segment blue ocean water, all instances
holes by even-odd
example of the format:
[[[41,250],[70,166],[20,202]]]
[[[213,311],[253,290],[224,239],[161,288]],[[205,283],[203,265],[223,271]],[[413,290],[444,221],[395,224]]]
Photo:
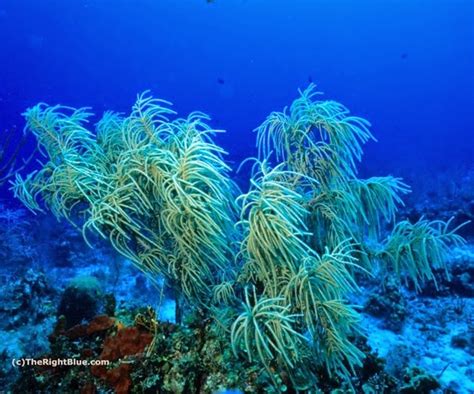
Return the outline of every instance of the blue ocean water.
[[[0,0],[0,130],[15,130],[13,140],[20,141],[24,124],[23,111],[39,102],[77,107],[91,107],[96,122],[106,110],[128,113],[138,94],[149,89],[154,96],[170,101],[180,117],[198,109],[210,116],[212,128],[227,130],[214,140],[228,152],[227,161],[235,171],[241,161],[257,154],[254,131],[271,111],[280,111],[297,97],[298,91],[313,82],[326,98],[341,102],[355,115],[367,119],[377,140],[364,146],[364,158],[359,167],[361,176],[391,175],[405,177],[413,189],[411,205],[402,215],[445,219],[458,214],[460,223],[474,216],[474,140],[472,116],[474,109],[474,1],[468,0],[332,0],[207,0],[67,0]],[[90,264],[81,265],[81,273],[104,279],[108,290],[115,289],[118,300],[137,299],[144,294],[153,296],[153,289],[128,265],[116,276],[128,275],[122,286],[117,286],[107,270],[98,267],[114,253],[109,249],[87,252],[79,236],[71,235],[50,219],[33,218],[27,211],[15,211],[20,205],[14,198],[7,182],[0,186],[0,204],[3,221],[13,226],[24,220],[23,239],[14,242],[48,245],[51,239],[63,240],[39,256],[33,247],[21,258],[9,252],[3,255],[5,266],[21,280],[15,269],[47,266],[52,277],[61,279],[61,291],[76,273],[69,262],[89,259]],[[443,388],[458,380],[458,392],[474,392],[474,370],[468,368],[472,360],[472,344],[454,350],[436,345],[421,363],[431,373],[441,372],[447,364],[459,366],[447,370]],[[472,223],[463,229],[469,240],[469,248],[453,258],[454,264],[473,267]],[[386,345],[396,338],[385,331],[376,331],[370,344],[386,356],[394,351]],[[442,335],[455,336],[465,331],[465,326],[453,324],[454,318],[445,324]],[[444,305],[427,306],[417,299],[413,304],[413,311],[429,309],[433,320]],[[30,136],[19,154],[17,165],[35,149],[36,141]],[[406,329],[405,336],[418,336],[416,321]],[[469,278],[460,279],[467,289],[472,287],[474,271],[469,270]],[[8,345],[8,354],[22,353],[16,343]],[[472,308],[472,294],[462,293],[467,305]],[[424,339],[410,349],[413,360]],[[66,277],[59,264],[69,260]],[[247,173],[239,183],[244,189],[248,187]],[[9,144],[6,156],[15,152],[16,144]],[[455,360],[436,356],[436,352],[446,355],[452,353]],[[37,234],[40,219],[48,225]],[[449,306],[459,295],[441,301]],[[37,169],[40,165],[33,161],[27,169]],[[43,351],[48,346],[41,342],[37,347]]]
[[[85,0],[51,1],[3,0],[0,4],[0,97],[1,103],[0,124],[5,128],[24,125],[20,114],[28,107],[40,101],[77,107],[90,106],[99,115],[106,109],[127,112],[138,93],[148,89],[156,96],[172,101],[181,116],[196,109],[211,115],[215,127],[227,130],[227,134],[219,139],[235,161],[255,153],[253,131],[270,111],[279,110],[294,98],[298,88],[305,88],[311,80],[330,98],[344,103],[353,113],[368,119],[379,142],[366,147],[365,166],[373,170],[396,172],[400,168],[432,170],[472,165],[474,148],[470,118],[474,104],[474,3],[468,0],[384,1],[280,1],[237,0],[215,1],[185,0],[177,5],[172,1]]]

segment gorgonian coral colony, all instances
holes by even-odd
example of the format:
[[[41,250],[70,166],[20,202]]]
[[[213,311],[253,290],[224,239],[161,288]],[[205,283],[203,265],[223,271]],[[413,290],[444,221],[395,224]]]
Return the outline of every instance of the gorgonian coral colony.
[[[318,386],[318,368],[346,378],[364,355],[350,340],[358,329],[359,314],[348,301],[350,293],[359,290],[354,276],[382,269],[413,281],[417,289],[423,281],[434,279],[432,268],[442,267],[449,248],[465,241],[442,221],[395,222],[395,213],[409,187],[393,176],[357,179],[355,166],[362,156],[362,144],[373,138],[366,120],[351,115],[345,107],[334,101],[319,100],[314,85],[310,85],[289,108],[271,114],[257,130],[258,158],[254,159],[249,191],[242,195],[230,176],[230,169],[223,160],[224,151],[213,143],[212,137],[218,131],[210,128],[207,115],[196,112],[186,118],[170,119],[174,114],[168,102],[140,95],[129,116],[107,112],[91,132],[88,128],[89,110],[40,104],[26,111],[27,129],[36,136],[40,150],[47,160],[41,169],[22,178],[18,174],[12,188],[16,196],[33,212],[49,210],[58,218],[65,218],[79,228],[88,244],[91,233],[108,238],[116,250],[129,259],[153,281],[162,276],[190,306],[198,308],[226,330],[235,355],[259,363],[275,385],[274,372],[284,371],[298,390]]]

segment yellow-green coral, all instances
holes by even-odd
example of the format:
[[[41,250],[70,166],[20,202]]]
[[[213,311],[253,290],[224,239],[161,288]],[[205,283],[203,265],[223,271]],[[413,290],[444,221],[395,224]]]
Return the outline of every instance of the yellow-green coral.
[[[236,356],[241,348],[251,362],[257,358],[272,377],[271,364],[283,363],[289,371],[297,366],[301,367],[301,363],[305,357],[304,346],[308,340],[294,328],[299,315],[291,314],[291,305],[285,304],[285,299],[281,297],[269,298],[263,296],[258,298],[254,287],[251,298],[246,287],[245,296],[244,310],[232,324],[231,337],[232,347]]]
[[[356,164],[362,159],[362,145],[373,138],[366,120],[350,115],[348,109],[336,102],[319,100],[313,84],[287,109],[272,113],[257,130],[258,158],[253,166],[250,191],[241,195],[223,158],[225,152],[213,143],[214,130],[208,125],[209,118],[198,111],[176,120],[168,102],[151,98],[147,93],[139,95],[129,116],[106,112],[93,131],[87,128],[90,115],[88,110],[40,104],[25,112],[27,127],[35,136],[46,161],[42,168],[22,178],[18,175],[11,189],[33,211],[51,210],[58,218],[66,218],[79,228],[90,245],[96,235],[108,239],[113,246],[153,280],[161,275],[191,304],[213,317],[221,332],[227,333],[235,355],[258,361],[277,387],[274,372],[284,371],[298,389],[317,386],[317,367],[324,367],[331,373],[347,376],[364,356],[351,339],[358,331],[359,315],[349,301],[350,293],[358,290],[354,275],[355,271],[369,272],[379,266],[411,279],[419,289],[422,280],[434,279],[432,267],[443,267],[448,248],[464,241],[442,221],[396,222],[396,212],[409,188],[400,179],[389,176],[358,179]],[[392,226],[392,234],[383,239]]]
[[[405,220],[396,224],[392,232],[384,242],[384,249],[378,253],[378,257],[389,267],[386,268],[393,271],[400,277],[403,273],[412,280],[419,291],[421,283],[425,280],[431,280],[436,281],[431,268],[444,269],[449,277],[445,262],[450,248],[464,244],[464,239],[455,232],[466,223],[464,223],[454,228],[449,229],[452,219],[445,222],[439,220],[431,221],[422,218],[413,224],[409,221]]]
[[[108,112],[97,125],[97,134],[93,133],[84,128],[90,114],[85,110],[76,110],[58,106],[50,107],[41,104],[25,112],[27,126],[37,137],[40,146],[49,160],[39,172],[31,174],[24,180],[18,177],[13,187],[15,193],[31,210],[40,210],[39,199],[58,217],[66,217],[82,228],[84,238],[89,242],[91,232],[109,239],[113,246],[153,279],[158,274],[164,275],[175,286],[179,287],[189,299],[204,304],[211,296],[212,287],[220,282],[220,275],[232,255],[233,224],[236,211],[234,201],[238,189],[228,176],[229,168],[222,159],[224,151],[212,143],[213,130],[205,123],[207,119],[203,114],[193,113],[187,118],[170,121],[167,116],[173,114],[163,101],[140,95],[130,115],[126,117]]]

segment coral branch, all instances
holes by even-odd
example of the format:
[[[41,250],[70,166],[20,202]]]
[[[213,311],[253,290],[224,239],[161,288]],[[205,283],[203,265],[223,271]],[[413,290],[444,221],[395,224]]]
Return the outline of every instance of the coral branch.
[[[21,133],[20,139],[15,137],[18,133],[17,130],[14,126],[13,128],[0,132],[0,186],[4,184],[8,180],[14,176],[16,172],[23,170],[32,160],[36,152],[36,148],[25,158],[21,160],[21,164],[18,165],[18,160],[20,156],[20,152],[26,147],[28,141],[27,134]]]

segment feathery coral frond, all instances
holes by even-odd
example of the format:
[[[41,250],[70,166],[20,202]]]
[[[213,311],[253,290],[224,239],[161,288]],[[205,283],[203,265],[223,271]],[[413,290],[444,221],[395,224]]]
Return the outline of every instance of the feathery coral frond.
[[[232,324],[231,333],[231,342],[234,353],[238,355],[242,349],[247,358],[251,361],[257,358],[271,375],[270,366],[272,361],[278,358],[284,363],[287,369],[294,368],[300,361],[301,349],[307,340],[304,336],[295,329],[296,319],[300,316],[289,314],[290,306],[283,304],[284,298],[258,298],[254,288],[252,295],[252,302],[246,287],[245,292],[245,302],[243,306],[243,311]]]
[[[388,269],[392,270],[398,275],[406,274],[414,283],[416,288],[420,290],[420,284],[426,280],[432,280],[436,283],[432,268],[438,269],[442,268],[446,269],[445,263],[448,252],[454,246],[459,246],[465,243],[465,240],[455,232],[468,222],[464,223],[450,230],[449,228],[452,222],[452,218],[446,222],[440,220],[430,221],[422,218],[412,225],[408,220],[397,223],[391,234],[385,241],[383,251],[379,252],[378,256],[384,261]]]
[[[273,112],[257,130],[257,143],[260,159],[268,157],[273,150],[277,161],[286,163],[289,169],[300,172],[316,179],[323,185],[343,181],[348,177],[353,177],[356,170],[355,161],[362,158],[362,144],[373,138],[368,128],[370,124],[364,119],[349,115],[348,109],[335,101],[317,101],[313,99],[321,93],[315,91],[315,87],[312,83],[308,88],[300,93],[300,97],[294,101],[290,108],[286,108],[281,112]]]
[[[80,228],[87,243],[92,244],[91,234],[108,239],[116,250],[131,261],[154,282],[159,274],[190,303],[212,316],[224,333],[230,333],[233,352],[238,355],[243,352],[250,361],[259,363],[276,385],[273,375],[284,370],[297,389],[313,389],[317,384],[317,367],[325,366],[328,372],[346,376],[361,362],[363,354],[350,340],[359,330],[357,310],[348,301],[350,293],[358,290],[353,271],[371,269],[381,260],[389,270],[412,279],[418,290],[423,280],[434,279],[433,268],[444,268],[449,248],[465,242],[447,222],[420,220],[413,224],[406,220],[395,225],[395,214],[409,188],[399,179],[390,176],[356,179],[356,163],[362,159],[362,145],[373,138],[366,120],[350,115],[349,110],[337,102],[316,100],[319,94],[311,84],[289,108],[271,114],[257,130],[259,157],[253,165],[250,190],[237,198],[239,191],[223,158],[226,152],[214,144],[212,136],[221,131],[212,129],[205,114],[194,112],[185,118],[171,119],[174,114],[167,101],[154,99],[146,92],[139,95],[130,115],[106,112],[93,133],[86,128],[90,115],[89,110],[39,104],[25,112],[26,128],[37,137],[39,149],[47,159],[42,168],[24,177],[17,175],[12,187],[15,194],[31,211],[51,210],[58,218],[65,218]],[[383,241],[379,240],[393,223],[394,231]],[[382,245],[374,252],[368,244]],[[276,159],[277,163],[271,169],[269,159]]]

